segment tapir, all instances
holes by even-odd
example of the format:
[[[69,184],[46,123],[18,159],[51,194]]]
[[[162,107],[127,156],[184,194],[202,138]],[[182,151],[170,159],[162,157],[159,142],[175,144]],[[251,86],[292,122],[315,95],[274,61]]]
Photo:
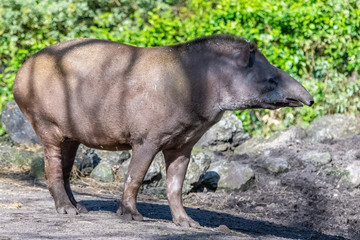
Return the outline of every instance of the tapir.
[[[283,71],[269,63],[256,45],[242,38],[229,35],[215,35],[197,39],[177,45],[154,47],[137,47],[110,41],[95,39],[78,39],[57,43],[43,49],[32,56],[24,63],[18,72],[13,87],[14,99],[25,116],[31,123],[43,146],[47,184],[54,201],[57,212],[64,214],[77,214],[88,211],[76,201],[71,190],[69,180],[77,149],[80,143],[92,148],[115,151],[132,149],[132,157],[125,179],[121,203],[117,211],[118,215],[128,220],[142,220],[143,216],[137,210],[136,201],[139,188],[154,157],[160,150],[164,154],[166,167],[167,196],[174,224],[188,227],[200,227],[199,223],[188,216],[184,209],[182,199],[182,186],[193,146],[210,127],[220,120],[225,110],[240,110],[256,108],[276,109],[282,107],[299,107],[305,105],[311,106],[314,102],[313,98],[300,83]]]

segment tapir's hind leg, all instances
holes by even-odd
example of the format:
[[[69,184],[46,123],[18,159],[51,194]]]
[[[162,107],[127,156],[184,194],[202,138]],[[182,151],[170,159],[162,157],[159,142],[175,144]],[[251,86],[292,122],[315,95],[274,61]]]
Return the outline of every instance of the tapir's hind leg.
[[[67,193],[65,189],[65,185],[63,173],[62,162],[60,142],[58,145],[47,143],[43,143],[45,164],[45,176],[48,184],[48,188],[55,202],[55,206],[58,213],[67,214],[78,214],[78,211],[72,203],[69,198]]]
[[[72,191],[70,187],[70,177],[72,168],[75,158],[76,154],[79,144],[79,142],[78,142],[67,140],[62,143],[61,146],[62,165],[64,182],[64,186],[69,199],[71,202],[76,208],[80,213],[86,213],[87,209],[81,205],[77,203],[72,193]]]
[[[125,180],[124,191],[122,198],[121,204],[117,212],[120,215],[126,220],[143,220],[143,216],[139,213],[136,207],[136,200],[139,189],[141,185],[149,167],[155,155],[159,150],[151,144],[147,143],[144,143],[140,145],[133,146],[132,151],[132,156],[128,170]]]
[[[57,127],[50,123],[41,122],[41,127],[37,127],[36,123],[34,129],[40,138],[43,145],[45,165],[45,175],[47,182],[48,188],[54,200],[57,212],[63,214],[72,214],[74,215],[79,213],[79,211],[76,207],[76,203],[72,195],[69,185],[69,177],[78,144],[69,144],[61,135],[60,131]]]
[[[187,227],[200,227],[199,223],[190,218],[185,211],[183,206],[182,197],[182,189],[183,183],[188,165],[189,164],[192,146],[188,146],[181,149],[167,150],[163,151],[165,159],[166,165],[167,196],[173,220],[176,225]]]

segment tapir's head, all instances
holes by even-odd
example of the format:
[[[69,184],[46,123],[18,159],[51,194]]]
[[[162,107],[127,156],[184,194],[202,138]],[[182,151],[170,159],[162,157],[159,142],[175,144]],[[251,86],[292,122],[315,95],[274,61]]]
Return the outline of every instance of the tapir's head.
[[[236,110],[252,108],[257,108],[276,109],[282,107],[299,107],[305,105],[311,106],[314,102],[313,98],[305,88],[296,80],[282,70],[270,64],[263,54],[257,49],[255,45],[243,39],[234,39],[221,42],[229,45],[225,48],[221,47],[226,54],[218,54],[218,58],[214,62],[213,66],[217,65],[212,72],[212,76],[217,78],[219,84],[218,89],[219,103],[219,107],[225,110]]]

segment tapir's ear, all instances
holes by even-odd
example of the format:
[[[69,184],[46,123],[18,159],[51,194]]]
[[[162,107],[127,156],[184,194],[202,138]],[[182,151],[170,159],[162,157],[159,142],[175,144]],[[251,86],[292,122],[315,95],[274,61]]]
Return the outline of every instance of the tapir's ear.
[[[243,67],[252,67],[254,63],[255,59],[255,45],[249,42],[248,42],[244,48],[240,51],[236,53],[236,57],[237,65]]]

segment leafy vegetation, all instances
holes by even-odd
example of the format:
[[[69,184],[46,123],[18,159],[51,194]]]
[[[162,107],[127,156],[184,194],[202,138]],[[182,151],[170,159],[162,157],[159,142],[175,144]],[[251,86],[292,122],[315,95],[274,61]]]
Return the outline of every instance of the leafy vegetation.
[[[242,120],[246,130],[253,134],[265,134],[296,124],[305,126],[315,118],[326,114],[341,113],[357,113],[360,109],[360,80],[358,76],[360,69],[360,2],[356,0],[285,0],[281,1],[265,0],[216,0],[205,1],[197,0],[155,0],[151,1],[141,0],[137,1],[125,0],[69,0],[65,1],[45,0],[1,0],[0,5],[0,108],[8,101],[12,99],[12,86],[16,73],[23,62],[32,54],[52,43],[80,37],[91,37],[118,41],[139,46],[153,46],[173,44],[212,34],[228,33],[244,37],[256,43],[270,62],[286,71],[302,82],[315,98],[316,103],[312,108],[307,107],[294,109],[287,108],[274,111],[264,110],[249,110],[237,113]]]

